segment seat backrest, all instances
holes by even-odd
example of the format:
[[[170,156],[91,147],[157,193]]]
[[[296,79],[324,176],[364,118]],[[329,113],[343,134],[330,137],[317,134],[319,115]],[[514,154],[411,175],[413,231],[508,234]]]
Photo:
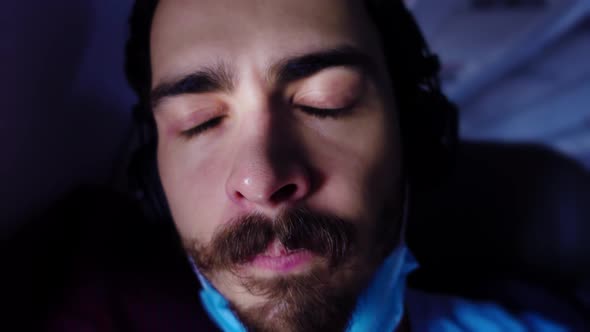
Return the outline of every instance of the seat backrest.
[[[590,279],[590,173],[579,164],[556,152],[538,145],[523,144],[463,143],[458,148],[456,163],[450,175],[429,192],[414,190],[410,222],[408,229],[408,243],[421,264],[422,270],[415,279],[424,286],[435,288],[465,289],[467,283],[485,279],[520,278],[541,283],[565,285]]]

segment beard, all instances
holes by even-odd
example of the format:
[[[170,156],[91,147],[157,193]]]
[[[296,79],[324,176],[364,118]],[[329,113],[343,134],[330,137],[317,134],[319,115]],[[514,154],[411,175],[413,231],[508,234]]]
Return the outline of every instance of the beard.
[[[185,248],[196,264],[200,272],[214,283],[221,274],[228,274],[252,295],[264,298],[262,302],[247,306],[231,304],[234,311],[249,331],[343,331],[347,326],[356,305],[356,300],[384,256],[383,247],[370,241],[383,236],[383,228],[378,225],[371,231],[332,215],[316,213],[303,209],[287,210],[274,219],[255,214],[238,218],[221,227],[214,235],[209,245],[203,246],[193,240],[183,240]],[[273,241],[278,241],[287,251],[306,250],[314,254],[319,262],[303,273],[281,275],[270,277],[255,277],[242,273],[241,267],[266,250]]]

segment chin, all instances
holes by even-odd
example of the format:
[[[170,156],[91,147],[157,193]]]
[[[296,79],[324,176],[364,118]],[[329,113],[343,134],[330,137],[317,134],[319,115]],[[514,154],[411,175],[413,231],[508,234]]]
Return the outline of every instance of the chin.
[[[233,309],[250,331],[285,331],[289,332],[310,331],[344,331],[349,321],[356,304],[356,300],[368,281],[372,269],[356,260],[336,267],[332,267],[324,263],[312,263],[308,266],[302,264],[299,268],[306,266],[305,270],[294,269],[287,273],[263,270],[266,278],[238,276],[241,286],[245,288],[247,295],[243,292],[238,294],[234,293],[233,297],[239,297],[238,301],[232,301]],[[253,301],[243,302],[248,298]]]

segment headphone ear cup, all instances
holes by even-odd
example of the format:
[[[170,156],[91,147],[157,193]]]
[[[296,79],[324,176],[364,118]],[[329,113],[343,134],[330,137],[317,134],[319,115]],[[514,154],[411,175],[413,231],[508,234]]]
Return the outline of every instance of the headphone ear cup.
[[[432,125],[429,129],[434,136],[433,144],[440,147],[433,150],[437,153],[443,153],[441,157],[448,156],[449,152],[453,151],[458,139],[458,109],[442,92],[438,76],[441,69],[441,64],[438,56],[427,51],[427,55],[425,55],[421,62],[419,77],[421,78],[422,83],[418,85],[419,93],[423,95],[418,99],[423,101],[424,105],[422,105],[428,112],[428,118],[432,120]],[[426,42],[424,40],[424,48],[427,50]]]
[[[164,191],[159,176],[156,155],[156,141],[145,144],[136,150],[130,163],[129,172],[130,185],[136,197],[140,203],[143,211],[148,219],[157,222],[164,220],[172,220]]]
[[[406,153],[410,161],[409,170],[412,179],[412,183],[418,187],[429,187],[433,184],[445,178],[445,174],[449,172],[453,165],[455,151],[458,139],[457,126],[458,111],[455,105],[451,102],[439,91],[416,89],[410,111],[404,112],[406,148]]]
[[[437,134],[437,139],[434,141],[436,145],[434,152],[443,167],[439,169],[445,173],[449,171],[455,160],[455,154],[458,142],[458,109],[442,92],[430,93],[432,108],[438,110],[436,128],[433,128]],[[438,174],[438,178],[440,179],[442,174]]]

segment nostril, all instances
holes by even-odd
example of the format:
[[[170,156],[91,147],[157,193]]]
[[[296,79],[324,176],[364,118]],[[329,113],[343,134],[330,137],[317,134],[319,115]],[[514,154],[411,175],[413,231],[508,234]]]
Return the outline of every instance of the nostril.
[[[274,193],[271,197],[271,200],[274,204],[289,200],[295,193],[297,190],[297,185],[293,184],[289,184],[284,186]]]

